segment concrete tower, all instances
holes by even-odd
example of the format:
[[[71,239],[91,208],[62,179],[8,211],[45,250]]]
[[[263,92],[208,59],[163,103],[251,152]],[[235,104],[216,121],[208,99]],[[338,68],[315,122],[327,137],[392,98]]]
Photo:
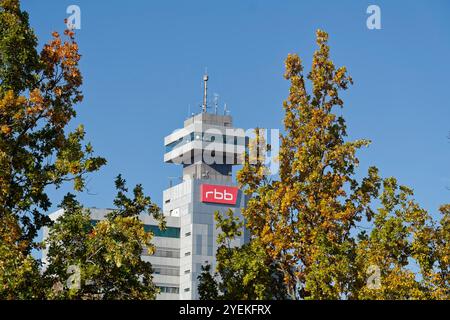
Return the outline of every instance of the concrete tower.
[[[179,289],[180,299],[198,299],[197,288],[198,283],[197,277],[201,272],[201,265],[208,261],[215,268],[216,239],[218,232],[215,227],[214,211],[226,212],[230,208],[242,219],[241,210],[245,205],[245,197],[232,180],[232,167],[241,163],[243,153],[245,149],[245,134],[243,129],[232,128],[232,118],[225,109],[224,114],[208,113],[207,90],[208,75],[204,75],[204,91],[202,109],[201,113],[193,115],[184,122],[184,127],[165,137],[164,142],[166,150],[164,156],[164,163],[179,164],[183,169],[183,175],[180,183],[165,190],[163,194],[163,213],[169,217],[179,217],[180,235],[180,268]],[[246,237],[245,232],[240,239],[236,239],[234,245],[243,245]]]

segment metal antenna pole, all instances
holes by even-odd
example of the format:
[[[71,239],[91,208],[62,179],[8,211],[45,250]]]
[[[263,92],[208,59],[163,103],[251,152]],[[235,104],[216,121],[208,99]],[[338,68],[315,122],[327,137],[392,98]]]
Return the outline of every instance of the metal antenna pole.
[[[204,89],[203,102],[202,109],[203,113],[206,113],[207,111],[207,83],[208,79],[209,79],[207,74],[206,73],[203,77],[204,85]]]
[[[218,96],[219,98],[218,94],[214,94],[214,105],[215,113],[217,116],[218,104]]]

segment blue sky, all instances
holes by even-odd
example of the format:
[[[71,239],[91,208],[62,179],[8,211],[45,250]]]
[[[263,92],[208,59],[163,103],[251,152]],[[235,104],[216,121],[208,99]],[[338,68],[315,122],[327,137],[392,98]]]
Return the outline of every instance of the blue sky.
[[[181,126],[188,114],[188,104],[196,112],[202,98],[202,73],[208,67],[210,92],[219,94],[221,105],[226,101],[237,127],[281,128],[283,115],[281,106],[288,93],[288,82],[283,79],[284,60],[288,53],[299,53],[308,71],[315,44],[315,30],[321,28],[329,33],[332,58],[337,66],[346,65],[356,84],[344,94],[346,119],[350,139],[367,138],[373,141],[372,145],[359,153],[361,164],[359,172],[364,173],[370,165],[378,166],[383,176],[396,176],[401,183],[413,187],[419,202],[431,212],[436,212],[439,205],[450,200],[450,142],[447,138],[450,130],[449,80],[450,68],[450,1],[258,1],[253,0],[203,1],[148,1],[22,0],[22,7],[30,13],[30,20],[41,45],[49,39],[52,31],[63,31],[67,7],[73,3],[81,8],[81,29],[76,33],[82,55],[81,69],[84,77],[84,101],[78,108],[78,115],[71,126],[83,123],[97,154],[107,157],[108,165],[89,177],[88,191],[78,197],[87,206],[110,207],[115,193],[113,179],[121,172],[131,186],[139,182],[156,203],[161,204],[162,192],[168,185],[168,177],[181,175],[181,167],[163,164],[163,137]],[[366,26],[366,9],[371,3],[380,6],[382,30],[369,30]],[[54,208],[70,188],[65,187],[51,192]]]

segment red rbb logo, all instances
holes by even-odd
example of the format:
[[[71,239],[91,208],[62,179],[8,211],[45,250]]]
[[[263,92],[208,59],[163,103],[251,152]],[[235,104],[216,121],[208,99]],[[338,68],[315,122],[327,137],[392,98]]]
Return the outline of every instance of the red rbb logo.
[[[213,190],[215,191],[209,191],[205,193],[205,197],[206,199],[210,198],[210,196],[215,200],[222,200],[231,201],[233,200],[233,196],[232,194],[227,192],[227,190],[225,190],[222,192],[220,192],[215,189]]]
[[[238,191],[238,187],[234,187],[215,185],[203,184],[200,186],[201,192],[201,201],[204,202],[216,203],[227,204],[236,204]]]

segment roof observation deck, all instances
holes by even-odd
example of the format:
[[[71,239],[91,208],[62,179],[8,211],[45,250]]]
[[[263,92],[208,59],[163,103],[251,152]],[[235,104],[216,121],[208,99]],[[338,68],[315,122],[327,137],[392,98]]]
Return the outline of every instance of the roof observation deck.
[[[232,127],[232,117],[227,114],[222,115],[207,112],[207,85],[208,77],[204,75],[204,95],[203,99],[202,112],[191,117],[184,121],[184,127],[165,137],[164,142],[165,147],[164,162],[168,163],[183,164],[183,179],[214,179],[227,180],[231,179],[232,166],[241,164],[245,147],[245,130]]]

